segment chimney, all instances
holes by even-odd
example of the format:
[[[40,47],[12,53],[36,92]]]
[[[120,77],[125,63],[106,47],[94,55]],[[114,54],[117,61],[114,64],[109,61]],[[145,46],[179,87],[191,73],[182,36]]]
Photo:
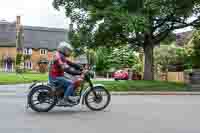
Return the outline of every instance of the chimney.
[[[23,28],[21,24],[21,18],[22,17],[18,16],[16,18],[16,47],[18,51],[22,51],[23,49]]]
[[[17,32],[19,32],[21,23],[21,18],[22,17],[18,16],[16,18],[16,28]]]
[[[21,70],[23,70],[24,65],[23,61],[24,63],[24,59],[23,56],[20,55],[23,55],[23,28],[21,24],[20,16],[17,16],[16,19],[16,72],[21,72]]]

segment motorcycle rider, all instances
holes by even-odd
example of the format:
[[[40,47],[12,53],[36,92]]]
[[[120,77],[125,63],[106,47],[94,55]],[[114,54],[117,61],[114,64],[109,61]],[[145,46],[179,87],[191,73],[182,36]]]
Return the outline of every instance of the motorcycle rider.
[[[74,88],[74,84],[72,79],[68,78],[65,77],[64,74],[65,73],[69,74],[73,76],[80,75],[82,74],[82,70],[81,66],[69,60],[69,58],[71,55],[73,50],[72,46],[68,43],[64,42],[62,42],[58,45],[57,49],[56,53],[55,53],[53,61],[50,66],[49,77],[49,81],[56,80],[63,83],[64,89],[64,99],[59,103],[62,105],[73,105],[76,101],[77,100],[74,96],[74,92],[75,92]]]

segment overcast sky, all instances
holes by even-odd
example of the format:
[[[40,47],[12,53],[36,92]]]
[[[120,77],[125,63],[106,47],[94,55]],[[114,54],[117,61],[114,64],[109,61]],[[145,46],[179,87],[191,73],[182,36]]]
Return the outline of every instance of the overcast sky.
[[[68,18],[67,20],[63,11],[59,11],[55,10],[52,6],[52,1],[54,0],[0,0],[0,20],[6,20],[12,22],[16,20],[16,16],[19,15],[21,16],[22,22],[23,25],[36,26],[54,27],[61,28],[68,28],[69,21]]]
[[[64,11],[59,11],[55,10],[52,6],[52,1],[54,0],[0,0],[0,20],[6,20],[12,22],[16,20],[16,16],[19,15],[21,16],[22,22],[23,25],[36,26],[52,27],[61,28],[67,28],[68,30],[69,21],[70,20],[65,17]],[[186,29],[177,30],[176,32],[181,32],[189,30],[191,30],[190,28],[186,28]]]

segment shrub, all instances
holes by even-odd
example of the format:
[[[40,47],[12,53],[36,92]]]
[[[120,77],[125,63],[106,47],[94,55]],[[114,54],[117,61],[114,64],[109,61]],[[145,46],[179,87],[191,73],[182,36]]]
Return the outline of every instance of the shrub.
[[[40,59],[38,63],[39,68],[39,72],[42,73],[46,73],[48,70],[48,60],[46,59]]]

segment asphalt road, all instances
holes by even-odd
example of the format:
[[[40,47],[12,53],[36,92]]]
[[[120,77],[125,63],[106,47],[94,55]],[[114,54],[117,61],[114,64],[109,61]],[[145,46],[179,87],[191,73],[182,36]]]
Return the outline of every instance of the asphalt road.
[[[25,98],[1,96],[0,99],[0,133],[65,133],[76,133],[80,132],[89,133],[200,133],[200,96],[113,96],[111,105],[104,111],[98,112],[94,112],[87,109],[86,107],[81,109],[77,107],[73,108],[56,108],[52,111],[48,113],[36,113],[30,110],[25,110]]]

